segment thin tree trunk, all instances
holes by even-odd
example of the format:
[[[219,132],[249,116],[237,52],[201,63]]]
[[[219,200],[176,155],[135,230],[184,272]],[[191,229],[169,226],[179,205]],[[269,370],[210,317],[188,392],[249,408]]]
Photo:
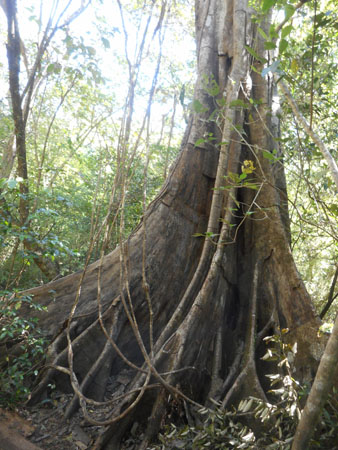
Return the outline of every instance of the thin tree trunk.
[[[280,79],[279,85],[289,104],[291,108],[294,113],[297,120],[302,126],[308,135],[318,147],[320,151],[325,159],[329,168],[329,170],[334,181],[337,189],[338,189],[338,168],[337,163],[324,143],[320,138],[317,133],[315,133],[310,125],[309,125],[299,109],[290,91],[284,81]]]
[[[20,68],[20,38],[16,15],[16,0],[8,0],[6,3],[6,9],[8,28],[8,35],[7,52],[9,71],[9,82],[15,131],[17,162],[17,173],[21,180],[19,184],[20,190],[19,210],[20,218],[20,225],[24,226],[29,214],[28,197],[29,193],[28,186],[28,176],[26,150],[25,125],[23,118],[23,113],[21,101],[19,78]]]
[[[320,314],[320,318],[323,319],[325,315],[328,311],[334,300],[338,295],[338,292],[335,296],[334,293],[338,277],[338,264],[336,268],[336,269],[331,285],[326,304],[325,305]]]
[[[22,229],[29,230],[30,226],[29,215],[31,211],[27,160],[26,137],[26,125],[39,66],[46,50],[57,30],[69,25],[73,20],[87,8],[91,0],[81,3],[80,7],[60,25],[60,20],[69,8],[71,1],[56,19],[55,27],[51,28],[53,18],[50,18],[37,52],[33,66],[30,71],[26,86],[20,92],[20,57],[22,53],[27,70],[28,69],[26,56],[23,44],[20,37],[17,15],[17,0],[1,0],[0,5],[3,9],[7,18],[7,54],[9,74],[9,87],[12,106],[12,113],[14,125],[15,145],[15,155],[17,159],[17,175],[19,179],[19,219],[12,218],[12,223],[17,222]],[[34,241],[27,238],[23,241],[26,250],[33,253],[33,260],[49,280],[53,279],[59,274],[58,265],[54,263],[44,255],[44,249]],[[14,158],[14,152],[8,149],[2,170],[8,175]],[[2,208],[6,209],[6,202],[4,198],[0,202]]]
[[[14,165],[15,155],[16,157],[16,152],[14,144],[14,135],[12,134],[8,139],[7,144],[3,150],[3,152],[0,170],[0,178],[3,178],[8,179],[10,176]]]
[[[292,450],[305,450],[309,448],[310,440],[314,432],[320,417],[323,407],[334,382],[334,375],[337,368],[338,358],[338,317],[337,315],[333,329],[320,362],[310,393],[307,399],[306,404],[302,412],[301,418],[296,431],[292,447]]]

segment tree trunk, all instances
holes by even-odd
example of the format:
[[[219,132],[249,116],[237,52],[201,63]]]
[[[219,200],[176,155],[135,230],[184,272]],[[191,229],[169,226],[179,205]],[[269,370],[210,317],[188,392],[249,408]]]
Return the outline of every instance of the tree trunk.
[[[305,406],[302,412],[301,418],[296,431],[292,447],[292,450],[306,450],[309,446],[310,440],[316,427],[323,408],[334,382],[334,376],[336,371],[338,359],[338,317],[337,315],[332,332],[319,365],[318,370]]]
[[[111,413],[101,422],[108,428],[96,442],[95,448],[119,449],[122,438],[135,421],[146,423],[145,436],[140,448],[145,448],[158,432],[169,403],[169,395],[206,405],[211,397],[228,405],[249,394],[264,398],[268,386],[264,375],[271,372],[271,366],[259,359],[265,351],[262,338],[283,328],[288,328],[287,338],[298,343],[297,369],[299,378],[311,378],[322,352],[317,340],[318,323],[308,294],[295,266],[291,252],[284,173],[280,160],[273,162],[272,149],[280,150],[275,140],[278,123],[271,109],[272,83],[251,69],[253,64],[259,72],[262,63],[251,60],[244,43],[259,42],[256,51],[263,55],[263,45],[251,22],[251,11],[245,0],[196,0],[196,29],[198,64],[198,77],[195,89],[195,107],[184,137],[180,154],[161,192],[148,208],[139,226],[119,248],[88,267],[84,273],[77,273],[30,291],[36,301],[48,307],[48,313],[41,313],[40,326],[53,340],[48,353],[48,362],[53,366],[44,372],[32,396],[32,402],[40,399],[52,378],[61,387],[77,391],[65,414],[69,417],[80,403],[86,416],[84,395],[98,401],[114,399],[114,391],[131,394],[111,405]],[[241,108],[251,98],[257,107]],[[205,238],[193,235],[207,233]]]
[[[8,143],[8,147],[5,151],[0,169],[0,178],[9,176],[13,166],[15,157],[17,157],[17,175],[19,179],[19,197],[18,220],[11,216],[11,222],[28,231],[30,224],[29,216],[31,212],[26,144],[26,126],[35,84],[43,56],[56,32],[61,29],[66,27],[82,13],[88,6],[91,0],[81,3],[80,7],[71,14],[61,25],[60,20],[70,6],[70,1],[56,21],[56,25],[52,28],[52,18],[48,23],[42,37],[33,65],[29,71],[24,45],[20,37],[17,15],[17,0],[0,0],[0,6],[4,11],[7,18],[7,53],[9,77],[9,87],[14,127],[15,147],[14,152],[12,138]],[[59,266],[44,255],[45,251],[36,241],[26,238],[23,242],[25,250],[33,253],[32,258],[43,274],[50,280],[55,279],[59,274]],[[28,80],[21,92],[20,85],[20,68],[21,54],[27,71]],[[5,209],[5,217],[9,213],[5,200],[3,196],[0,200],[0,210]],[[17,249],[18,242],[14,245]],[[14,249],[14,256],[17,251]]]
[[[8,33],[7,52],[9,76],[9,85],[12,107],[12,113],[14,125],[15,144],[15,154],[13,149],[13,142],[9,142],[5,160],[3,162],[3,169],[9,177],[13,164],[16,153],[17,161],[17,175],[20,179],[19,186],[20,197],[19,198],[19,211],[18,225],[23,228],[29,228],[29,215],[30,211],[29,192],[29,184],[27,163],[26,140],[26,127],[27,115],[22,106],[23,95],[20,92],[20,58],[22,43],[20,37],[17,19],[17,7],[16,0],[7,0],[5,4],[1,4],[7,17]],[[49,280],[54,279],[59,273],[57,265],[43,255],[44,251],[36,242],[32,242],[28,239],[24,239],[24,245],[25,249],[34,253],[33,260]],[[0,207],[6,209],[5,199],[1,199],[0,203]],[[29,110],[29,100],[27,103],[27,110]]]
[[[9,85],[12,104],[13,118],[15,133],[17,160],[17,172],[19,177],[21,177],[20,186],[20,196],[19,207],[20,225],[24,226],[29,214],[28,199],[28,176],[27,167],[26,148],[25,125],[23,116],[22,103],[20,92],[19,76],[20,72],[20,38],[16,15],[16,1],[7,1],[5,11],[7,16],[8,32],[7,53],[9,73]]]

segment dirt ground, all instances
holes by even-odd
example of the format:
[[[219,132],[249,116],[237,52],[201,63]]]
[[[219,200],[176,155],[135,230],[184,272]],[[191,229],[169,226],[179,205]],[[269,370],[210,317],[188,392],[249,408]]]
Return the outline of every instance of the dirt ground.
[[[13,445],[13,449],[28,450],[28,445],[27,441],[35,445],[35,448],[61,450],[79,450],[90,449],[101,428],[89,424],[84,421],[80,412],[74,415],[71,420],[65,420],[63,414],[65,408],[68,401],[66,394],[56,394],[50,399],[37,406],[28,408],[24,407],[17,408],[13,411],[8,411],[0,410],[0,450],[12,450],[8,445]],[[26,443],[20,439],[21,436],[25,439]]]
[[[33,407],[18,407],[14,410],[6,410],[0,409],[0,450],[46,450],[50,449],[57,450],[83,450],[92,448],[95,440],[104,431],[104,427],[100,427],[89,424],[83,417],[81,409],[69,420],[64,419],[64,412],[72,396],[55,391],[52,396]],[[130,436],[122,446],[120,450],[133,450],[142,438],[142,434],[136,422],[132,428]],[[104,417],[95,416],[98,421]],[[101,411],[102,415],[108,411]]]

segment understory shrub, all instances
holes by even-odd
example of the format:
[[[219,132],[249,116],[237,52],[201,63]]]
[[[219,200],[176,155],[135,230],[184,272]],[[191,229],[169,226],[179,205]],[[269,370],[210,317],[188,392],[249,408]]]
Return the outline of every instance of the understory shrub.
[[[25,400],[30,392],[29,387],[30,382],[37,376],[37,364],[44,352],[45,347],[47,343],[37,326],[38,318],[26,319],[18,314],[23,304],[27,304],[31,308],[40,311],[44,309],[42,306],[34,303],[31,295],[23,295],[16,292],[0,291],[0,402],[0,406],[9,407]]]

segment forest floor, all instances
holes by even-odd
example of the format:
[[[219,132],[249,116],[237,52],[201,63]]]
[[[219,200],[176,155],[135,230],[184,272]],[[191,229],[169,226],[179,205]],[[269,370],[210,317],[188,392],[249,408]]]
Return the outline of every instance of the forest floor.
[[[63,413],[68,400],[66,395],[62,394],[59,397],[33,407],[18,407],[13,411],[8,411],[0,410],[0,420],[3,425],[0,428],[0,450],[7,450],[12,449],[23,450],[30,450],[29,443],[34,445],[31,449],[78,450],[90,449],[99,432],[99,427],[93,426],[84,421],[80,412],[76,413],[71,420],[65,420]],[[25,442],[20,438],[22,437],[27,441]],[[7,430],[3,429],[7,424]]]
[[[64,419],[64,412],[68,403],[73,396],[54,391],[50,399],[46,399],[36,406],[30,407],[19,406],[12,410],[6,410],[0,409],[0,450],[46,450],[50,449],[57,450],[83,450],[92,448],[95,440],[105,428],[89,424],[83,417],[81,409],[70,420]],[[130,438],[126,440],[120,450],[133,450],[140,441],[142,436],[138,436],[137,423],[132,429]],[[99,416],[95,419],[100,420]]]

